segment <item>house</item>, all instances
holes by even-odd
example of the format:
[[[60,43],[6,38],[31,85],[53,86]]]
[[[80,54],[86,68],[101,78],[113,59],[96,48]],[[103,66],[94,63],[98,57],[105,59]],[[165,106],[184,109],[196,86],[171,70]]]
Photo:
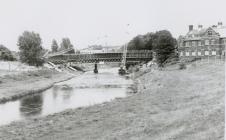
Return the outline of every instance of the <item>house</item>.
[[[91,46],[87,47],[89,48],[81,49],[80,52],[82,54],[88,54],[103,53],[113,53],[118,51],[116,50],[118,50],[120,46],[105,46],[97,45],[93,45]]]
[[[202,25],[198,25],[198,28],[196,29],[193,28],[193,25],[189,25],[189,29],[188,33],[184,36],[180,36],[178,39],[178,49],[180,57],[216,57],[220,58],[225,55],[226,34],[226,27],[225,25],[224,27],[222,22],[218,22],[218,24],[205,28],[204,29]]]

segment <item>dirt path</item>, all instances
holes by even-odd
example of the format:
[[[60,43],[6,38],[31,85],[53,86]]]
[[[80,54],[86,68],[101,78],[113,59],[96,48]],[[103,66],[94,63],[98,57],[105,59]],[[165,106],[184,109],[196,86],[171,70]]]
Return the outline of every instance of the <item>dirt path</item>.
[[[67,73],[63,72],[59,72],[52,70],[45,69],[43,70],[39,70],[27,72],[22,72],[22,73],[6,75],[2,77],[0,77],[0,103],[3,102],[21,97],[26,95],[31,94],[37,93],[45,90],[51,87],[54,83],[62,81],[67,80],[75,76],[74,74]]]
[[[171,139],[178,140],[219,140],[224,140],[224,84],[224,68],[223,64],[201,64],[196,67],[192,66],[185,70],[174,70],[172,69],[160,71],[149,72],[140,77],[139,80],[143,85],[139,94],[116,100],[112,102],[93,106],[91,107],[69,110],[42,118],[32,119],[28,121],[16,122],[0,128],[0,138],[4,140],[19,139],[25,139],[60,140],[64,139],[79,140],[100,139],[107,140],[125,140],[129,139],[136,140],[167,140]]]

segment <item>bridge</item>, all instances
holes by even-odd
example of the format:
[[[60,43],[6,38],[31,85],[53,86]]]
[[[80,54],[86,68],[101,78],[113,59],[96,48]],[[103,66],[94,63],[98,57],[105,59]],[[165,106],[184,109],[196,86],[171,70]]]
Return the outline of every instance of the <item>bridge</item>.
[[[71,62],[80,63],[90,63],[109,62],[122,62],[123,58],[123,52],[113,52],[111,53],[103,53],[85,54],[65,54],[67,53],[62,54],[58,53],[58,54],[49,55],[47,60],[55,64],[62,64]],[[142,62],[146,62],[152,60],[152,51],[148,50],[128,50],[126,53],[126,63],[133,63],[138,62],[136,63]]]

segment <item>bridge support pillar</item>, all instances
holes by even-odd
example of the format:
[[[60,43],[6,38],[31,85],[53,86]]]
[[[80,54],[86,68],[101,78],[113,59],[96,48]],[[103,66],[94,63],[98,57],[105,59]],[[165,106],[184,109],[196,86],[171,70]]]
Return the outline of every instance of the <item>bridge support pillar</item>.
[[[94,69],[94,73],[98,73],[98,71],[97,64],[95,62]]]

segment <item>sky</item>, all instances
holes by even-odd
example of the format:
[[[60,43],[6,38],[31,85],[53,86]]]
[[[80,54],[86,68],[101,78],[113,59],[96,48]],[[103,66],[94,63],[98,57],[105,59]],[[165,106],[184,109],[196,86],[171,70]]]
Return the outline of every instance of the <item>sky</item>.
[[[95,44],[115,46],[123,45],[137,35],[153,32],[166,29],[170,31],[174,37],[186,34],[188,30],[188,25],[194,25],[195,27],[199,24],[203,25],[204,27],[211,26],[219,22],[223,22],[223,25],[226,25],[226,0],[0,0],[0,44],[3,44],[11,50],[18,51],[17,41],[19,36],[25,31],[33,31],[40,34],[42,41],[42,46],[50,50],[52,39],[56,39],[59,45],[63,37],[68,37],[76,49],[80,49]]]

